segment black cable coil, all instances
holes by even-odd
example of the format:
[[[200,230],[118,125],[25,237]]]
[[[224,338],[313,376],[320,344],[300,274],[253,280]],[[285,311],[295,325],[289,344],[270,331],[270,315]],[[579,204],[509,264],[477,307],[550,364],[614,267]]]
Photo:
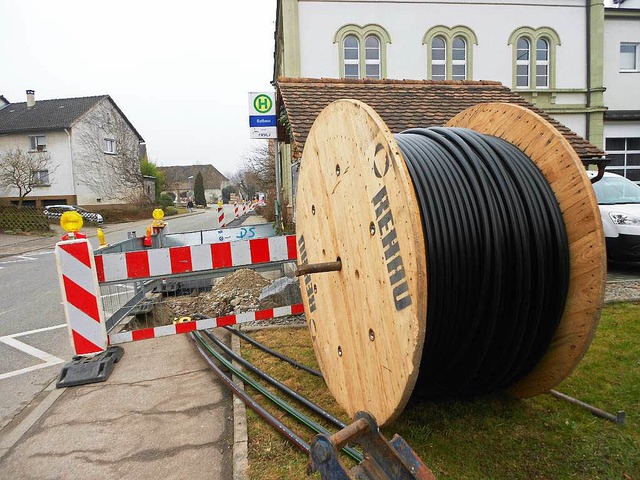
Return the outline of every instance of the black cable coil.
[[[427,270],[427,307],[426,334],[419,377],[414,391],[418,396],[473,395],[504,389],[526,375],[539,361],[547,349],[560,321],[566,301],[570,273],[568,240],[561,212],[553,192],[537,166],[519,149],[502,139],[459,128],[408,129],[395,137],[404,157],[418,197],[426,246]]]

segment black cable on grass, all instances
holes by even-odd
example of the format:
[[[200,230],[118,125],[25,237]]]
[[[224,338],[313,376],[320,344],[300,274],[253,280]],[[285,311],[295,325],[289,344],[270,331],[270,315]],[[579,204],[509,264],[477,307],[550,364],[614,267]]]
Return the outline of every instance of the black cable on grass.
[[[250,337],[244,334],[238,330],[230,327],[225,325],[225,328],[232,333],[263,351],[288,363],[296,368],[306,371],[311,374],[322,378],[322,373],[304,365],[264,345]]]
[[[461,128],[410,129],[395,136],[406,162],[419,202],[426,247],[428,283],[426,333],[421,369],[415,391],[419,395],[432,397],[444,394],[478,394],[508,387],[527,374],[544,354],[560,321],[566,300],[570,272],[567,234],[557,201],[543,174],[525,154],[504,140]]]

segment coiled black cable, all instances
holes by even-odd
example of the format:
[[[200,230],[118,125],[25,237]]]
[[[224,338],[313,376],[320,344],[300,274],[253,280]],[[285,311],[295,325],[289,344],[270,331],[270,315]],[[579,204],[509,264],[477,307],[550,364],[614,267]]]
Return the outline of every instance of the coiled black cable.
[[[502,139],[459,128],[410,129],[395,136],[406,162],[418,199],[426,244],[428,299],[425,342],[419,377],[414,392],[420,396],[480,394],[506,388],[530,372],[546,351],[560,321],[567,296],[570,269],[568,240],[562,214],[555,196],[543,174],[523,152]]]

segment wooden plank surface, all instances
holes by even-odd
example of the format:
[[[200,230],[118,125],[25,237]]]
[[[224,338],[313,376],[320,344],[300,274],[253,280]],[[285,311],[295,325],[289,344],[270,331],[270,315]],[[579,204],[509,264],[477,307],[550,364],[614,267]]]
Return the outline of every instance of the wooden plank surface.
[[[411,394],[417,377],[424,340],[426,309],[426,277],[425,248],[418,205],[409,174],[393,137],[379,116],[369,107],[359,101],[341,100],[331,104],[318,116],[306,141],[299,177],[296,204],[296,226],[300,263],[316,263],[334,261],[339,257],[342,263],[342,271],[311,274],[300,278],[305,309],[316,355],[330,391],[351,417],[357,410],[368,410],[383,425],[400,414]]]

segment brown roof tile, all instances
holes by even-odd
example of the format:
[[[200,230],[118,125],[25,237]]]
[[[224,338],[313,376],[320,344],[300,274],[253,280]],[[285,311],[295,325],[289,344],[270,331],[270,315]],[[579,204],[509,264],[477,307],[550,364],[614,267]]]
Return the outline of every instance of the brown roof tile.
[[[344,98],[357,99],[370,105],[383,119],[392,132],[397,133],[412,127],[442,126],[451,118],[468,107],[481,103],[492,102],[514,103],[531,109],[553,124],[568,140],[582,160],[603,156],[604,152],[554,119],[542,110],[527,102],[524,98],[498,82],[488,81],[440,81],[418,80],[360,80],[293,78],[279,77],[276,83],[279,97],[285,108],[293,136],[294,157],[301,157],[306,139],[313,122],[322,109],[332,102]]]

